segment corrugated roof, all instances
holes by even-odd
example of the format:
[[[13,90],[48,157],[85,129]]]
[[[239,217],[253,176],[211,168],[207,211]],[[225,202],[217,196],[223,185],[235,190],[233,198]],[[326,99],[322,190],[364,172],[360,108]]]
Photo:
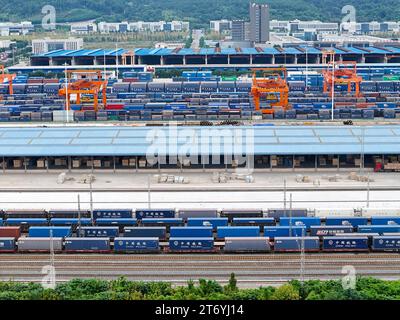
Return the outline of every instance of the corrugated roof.
[[[199,154],[211,154],[220,153],[224,151],[235,153],[248,150],[251,154],[254,148],[254,154],[272,154],[293,155],[316,154],[359,154],[364,150],[365,154],[400,154],[400,126],[392,126],[359,127],[329,126],[257,126],[231,127],[227,126],[213,127],[127,127],[120,126],[106,127],[50,127],[46,128],[36,127],[0,127],[0,156],[34,156],[38,157],[49,156],[134,156],[145,155],[152,147],[165,145],[167,151],[177,149],[179,154],[184,154],[188,148],[197,148]],[[212,139],[216,139],[216,145],[211,144]],[[158,140],[153,139],[158,136]]]

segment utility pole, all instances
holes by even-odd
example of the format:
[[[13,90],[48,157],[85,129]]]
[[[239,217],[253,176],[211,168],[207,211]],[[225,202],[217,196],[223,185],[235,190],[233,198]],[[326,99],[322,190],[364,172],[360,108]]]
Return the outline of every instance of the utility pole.
[[[50,229],[50,264],[52,269],[52,273],[54,270],[54,262],[55,258],[54,253],[54,248],[53,235],[53,231],[54,230]]]
[[[148,181],[147,185],[148,193],[148,209],[151,209],[151,195],[150,180],[150,175],[148,175]]]
[[[305,49],[306,57],[306,75],[305,80],[306,78],[305,90],[307,93],[308,89],[307,91],[308,85],[308,47],[307,45]]]
[[[284,213],[286,217],[286,206],[287,208],[286,201],[287,201],[286,198],[287,200],[286,195],[287,190],[286,183],[286,179],[284,179]]]
[[[69,102],[68,88],[68,84],[67,67],[67,63],[64,64],[65,68],[65,86],[66,100],[66,104],[65,108],[66,112],[66,118],[67,124],[69,121],[69,106],[70,100]]]
[[[93,194],[92,185],[92,181],[90,181],[90,208],[91,222],[92,226],[94,224],[93,207]]]
[[[333,53],[332,58],[332,89],[331,87],[332,95],[332,104],[331,108],[332,112],[331,117],[332,122],[334,119],[334,99],[335,83],[334,78],[335,80],[335,75],[334,77],[335,71],[335,57]]]
[[[116,61],[116,77],[118,80],[119,75],[118,68],[118,43],[116,43],[116,49],[115,53]]]
[[[301,246],[300,265],[300,276],[301,286],[301,290],[303,290],[304,286],[304,282],[305,264],[305,228],[302,228]]]
[[[289,224],[290,226],[289,231],[289,235],[290,237],[294,236],[292,234],[292,193],[290,193],[290,203],[289,218]]]
[[[78,203],[78,229],[77,236],[80,237],[81,229],[81,217],[80,200],[80,194],[77,195]]]

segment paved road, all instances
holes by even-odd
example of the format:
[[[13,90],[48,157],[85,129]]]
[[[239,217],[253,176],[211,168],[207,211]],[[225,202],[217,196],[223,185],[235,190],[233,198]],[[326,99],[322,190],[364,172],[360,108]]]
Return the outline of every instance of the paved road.
[[[191,279],[196,280],[200,278],[214,279],[224,285],[227,281],[231,272],[235,273],[240,287],[257,287],[261,285],[276,285],[289,280],[301,278],[301,260],[299,254],[255,254],[251,255],[213,254],[192,254],[106,255],[90,255],[56,254],[54,265],[56,269],[56,280],[60,282],[78,277],[88,278],[114,279],[120,276],[124,276],[131,280],[158,281],[168,281],[174,284],[184,284]],[[342,271],[344,267],[350,268],[354,267],[357,275],[372,276],[385,279],[400,279],[400,254],[306,254],[304,258],[304,279],[340,279],[343,275]],[[40,255],[28,254],[9,254],[0,256],[0,280],[31,281],[40,282],[43,277],[42,267],[50,264],[50,256],[45,254]]]

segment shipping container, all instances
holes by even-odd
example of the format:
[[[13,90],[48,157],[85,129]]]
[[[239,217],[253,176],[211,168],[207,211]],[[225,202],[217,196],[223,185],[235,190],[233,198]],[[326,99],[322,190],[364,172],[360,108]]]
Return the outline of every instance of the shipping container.
[[[268,217],[272,217],[279,220],[282,217],[289,217],[290,215],[293,217],[307,217],[308,210],[306,209],[291,209],[293,210],[287,209],[268,209],[267,211],[267,215]]]
[[[276,237],[274,240],[274,252],[298,252],[302,251],[302,247],[305,252],[318,252],[320,249],[320,242],[319,237]]]
[[[291,226],[289,225],[295,226],[299,226],[304,225],[308,229],[309,229],[311,225],[316,226],[321,224],[321,219],[318,217],[291,217],[293,218],[285,217],[281,217],[280,220],[280,225],[283,226]]]
[[[224,251],[227,252],[267,252],[271,251],[269,240],[269,238],[265,237],[226,237],[225,242]]]
[[[348,236],[344,237],[340,236],[336,236],[332,237],[323,237],[323,251],[369,251],[368,241],[368,237],[364,236],[354,236],[352,237]]]
[[[217,227],[222,226],[228,226],[228,218],[188,218],[187,221],[187,226],[211,226],[215,231]]]
[[[16,250],[16,239],[13,237],[0,237],[0,253],[6,253],[15,252]]]
[[[330,236],[337,235],[343,233],[352,233],[353,231],[353,226],[349,225],[339,225],[333,226],[335,225],[330,225],[328,226],[311,226],[310,229],[310,235],[313,236]]]
[[[384,233],[392,233],[399,232],[400,234],[400,225],[391,225],[387,224],[389,225],[361,225],[357,228],[357,232],[364,233],[379,233],[380,235]]]
[[[19,227],[13,227],[5,226],[1,226],[0,229],[0,237],[3,238],[19,238],[21,235],[21,228]]]
[[[82,237],[88,238],[93,237],[105,237],[114,238],[119,236],[119,228],[117,227],[113,227],[105,226],[103,227],[97,226],[95,227],[82,227],[77,229],[77,234]]]
[[[291,226],[265,226],[264,229],[264,236],[272,238],[277,237],[285,237],[294,236],[298,237],[304,235],[305,237],[306,233],[306,229],[305,226],[292,226],[292,228],[289,227]]]
[[[183,227],[171,227],[170,230],[170,237],[173,238],[186,238],[191,237],[196,238],[209,237],[213,237],[213,228],[211,227],[189,227],[185,226]]]
[[[136,209],[136,217],[137,219],[150,218],[174,218],[175,216],[175,209]]]
[[[124,230],[124,237],[141,238],[146,237],[154,237],[158,238],[162,240],[166,239],[166,227],[125,227]]]
[[[222,239],[226,237],[256,237],[260,236],[260,227],[258,226],[229,226],[225,227],[217,227],[217,237],[218,239]]]
[[[101,226],[117,226],[121,227],[128,226],[133,226],[137,225],[137,219],[133,218],[100,218],[96,220],[96,225]]]
[[[114,238],[114,252],[156,252],[160,251],[159,238],[149,237],[142,238],[134,237],[128,238],[125,237],[121,238]]]
[[[400,251],[400,235],[395,236],[391,235],[392,236],[375,236],[373,237],[372,250],[375,251]]]
[[[82,219],[74,218],[51,218],[50,221],[50,225],[55,226],[70,226],[75,227],[79,225],[79,224],[84,225],[91,225],[92,223],[91,219],[89,218],[80,218]]]
[[[6,218],[5,224],[9,226],[15,225],[26,226],[47,226],[48,224],[48,220],[45,218],[8,218],[7,220]]]
[[[358,227],[360,225],[364,225],[368,224],[368,218],[362,217],[326,217],[325,222],[326,225],[329,226],[346,225],[350,225],[354,227]]]
[[[159,225],[172,226],[176,226],[183,225],[184,223],[182,218],[144,218],[141,220],[141,224],[144,225]]]
[[[5,218],[47,218],[47,214],[45,210],[7,210],[4,212]]]
[[[57,227],[53,226],[51,227],[30,227],[29,230],[29,234],[28,232],[29,237],[40,237],[38,238],[55,237],[60,238],[70,237],[72,233],[72,231],[71,227]]]
[[[397,217],[393,216],[387,217],[376,217],[372,216],[371,219],[371,224],[374,225],[400,225],[400,218],[398,215]]]
[[[110,238],[87,238],[79,237],[75,238],[65,238],[65,252],[76,252],[103,253],[107,253],[111,251],[110,242]]]
[[[263,226],[267,225],[272,226],[270,225],[275,225],[275,219],[271,217],[267,217],[263,218],[233,218],[232,223],[232,225],[256,225]]]
[[[235,210],[222,210],[220,216],[229,218],[229,220],[232,220],[233,218],[242,217],[263,217],[263,213],[262,210],[246,209],[239,209]]]
[[[132,213],[132,209],[95,209],[97,210],[93,210],[93,213],[94,219],[103,218],[131,218],[133,217]]]
[[[174,252],[175,251],[179,252],[180,251],[210,251],[214,249],[214,239],[212,238],[194,238],[190,237],[188,238],[170,238],[169,241],[169,249]]]
[[[79,216],[82,218],[90,218],[90,212],[87,210],[83,210],[80,212],[77,211],[79,210],[49,210],[48,212],[49,218],[78,218]]]
[[[38,238],[20,237],[17,242],[18,250],[20,252],[50,252],[51,248],[56,252],[61,252],[63,248],[63,238]]]
[[[185,219],[185,220],[189,218],[215,218],[219,215],[216,209],[185,209],[183,210],[179,210],[178,213],[178,217]]]

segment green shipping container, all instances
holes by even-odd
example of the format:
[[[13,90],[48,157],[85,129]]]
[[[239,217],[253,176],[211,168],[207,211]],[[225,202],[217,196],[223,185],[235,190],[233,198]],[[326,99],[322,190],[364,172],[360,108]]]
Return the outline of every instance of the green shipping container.
[[[398,81],[400,80],[400,76],[384,76],[383,79],[385,81]]]
[[[222,79],[222,81],[236,81],[237,79],[237,77],[235,76],[223,76]]]

